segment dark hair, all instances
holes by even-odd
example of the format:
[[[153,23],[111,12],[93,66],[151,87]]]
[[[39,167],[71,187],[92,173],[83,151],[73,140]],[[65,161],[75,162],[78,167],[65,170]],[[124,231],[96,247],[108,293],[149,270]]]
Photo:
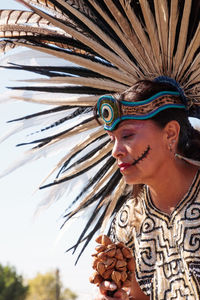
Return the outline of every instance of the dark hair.
[[[180,127],[180,131],[178,145],[178,152],[183,156],[197,160],[200,160],[200,132],[194,129],[189,121],[188,114],[187,110],[180,109],[176,108],[167,109],[162,111],[153,117],[151,120],[154,120],[159,127],[164,128],[167,123],[173,120],[175,120],[179,123]],[[161,91],[176,91],[175,87],[170,84],[147,80],[143,80],[136,83],[136,84],[124,92],[120,94],[116,94],[116,98],[120,101],[122,100],[129,101],[139,101],[147,99],[157,93]]]

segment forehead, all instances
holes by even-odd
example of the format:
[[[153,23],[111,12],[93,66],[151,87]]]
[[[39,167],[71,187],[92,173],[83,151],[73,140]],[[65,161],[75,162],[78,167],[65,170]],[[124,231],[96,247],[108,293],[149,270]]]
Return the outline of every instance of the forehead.
[[[153,122],[149,120],[123,120],[125,121],[121,121],[117,127],[112,131],[108,131],[106,132],[110,135],[114,135],[123,131],[128,130],[138,130],[144,127],[150,126],[149,125]]]
[[[147,119],[149,120],[127,120],[121,121],[116,129],[112,131],[107,131],[107,133],[111,136],[116,136],[127,132],[129,133],[133,132],[135,134],[139,134],[139,133],[143,134],[152,135],[156,134],[160,133],[159,134],[163,132],[164,128],[162,128],[155,123],[155,121],[151,120]]]

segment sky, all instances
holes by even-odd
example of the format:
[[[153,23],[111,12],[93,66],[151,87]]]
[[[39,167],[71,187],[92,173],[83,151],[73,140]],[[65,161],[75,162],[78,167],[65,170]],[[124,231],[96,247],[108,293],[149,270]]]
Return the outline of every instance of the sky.
[[[38,162],[30,163],[18,169],[6,176],[0,179],[0,189],[1,193],[0,200],[0,263],[4,265],[8,264],[15,267],[17,272],[27,279],[35,277],[37,273],[44,273],[50,271],[60,270],[60,276],[64,286],[69,288],[80,296],[78,299],[84,300],[88,300],[92,299],[96,288],[89,283],[89,277],[92,273],[91,262],[91,255],[94,251],[95,244],[93,242],[84,253],[76,266],[75,265],[76,255],[64,252],[67,248],[73,245],[73,241],[78,237],[78,233],[83,226],[81,222],[75,227],[70,227],[69,232],[63,235],[59,238],[61,232],[60,229],[63,220],[62,215],[66,207],[64,199],[57,202],[47,209],[43,211],[36,217],[34,217],[35,211],[42,200],[46,192],[38,191],[38,187],[43,179],[50,170],[44,159]],[[5,87],[13,85],[13,80],[18,79],[18,72],[10,71],[0,69],[0,138],[14,126],[6,123],[8,120],[39,110],[37,105],[33,105],[19,102],[3,101],[10,99],[7,95],[8,91]],[[12,164],[20,158],[24,150],[15,146],[22,137],[18,134],[0,144],[0,174],[4,172],[8,165]],[[23,7],[11,0],[0,0],[0,9],[13,8],[13,9]],[[0,65],[3,65],[9,54],[0,57]],[[21,78],[26,78],[27,74],[21,74]]]

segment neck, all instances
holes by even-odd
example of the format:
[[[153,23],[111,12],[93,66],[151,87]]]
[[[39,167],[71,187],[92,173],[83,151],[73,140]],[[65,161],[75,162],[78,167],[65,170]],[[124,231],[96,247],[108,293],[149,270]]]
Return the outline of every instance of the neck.
[[[152,180],[148,185],[150,189],[150,193],[155,206],[162,211],[170,214],[174,209],[176,205],[180,202],[188,191],[191,185],[195,175],[198,169],[198,167],[192,165],[181,161],[176,161],[171,165],[166,168],[161,168],[161,172],[158,172],[157,177],[156,175],[157,180]]]

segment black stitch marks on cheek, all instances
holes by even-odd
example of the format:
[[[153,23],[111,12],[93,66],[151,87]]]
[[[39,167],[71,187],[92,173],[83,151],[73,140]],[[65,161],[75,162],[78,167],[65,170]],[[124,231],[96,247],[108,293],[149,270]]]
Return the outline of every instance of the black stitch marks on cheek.
[[[151,149],[149,145],[148,146],[147,148],[142,155],[137,159],[133,161],[135,162],[132,163],[132,165],[135,165],[146,157],[147,157],[148,154],[150,150]]]

